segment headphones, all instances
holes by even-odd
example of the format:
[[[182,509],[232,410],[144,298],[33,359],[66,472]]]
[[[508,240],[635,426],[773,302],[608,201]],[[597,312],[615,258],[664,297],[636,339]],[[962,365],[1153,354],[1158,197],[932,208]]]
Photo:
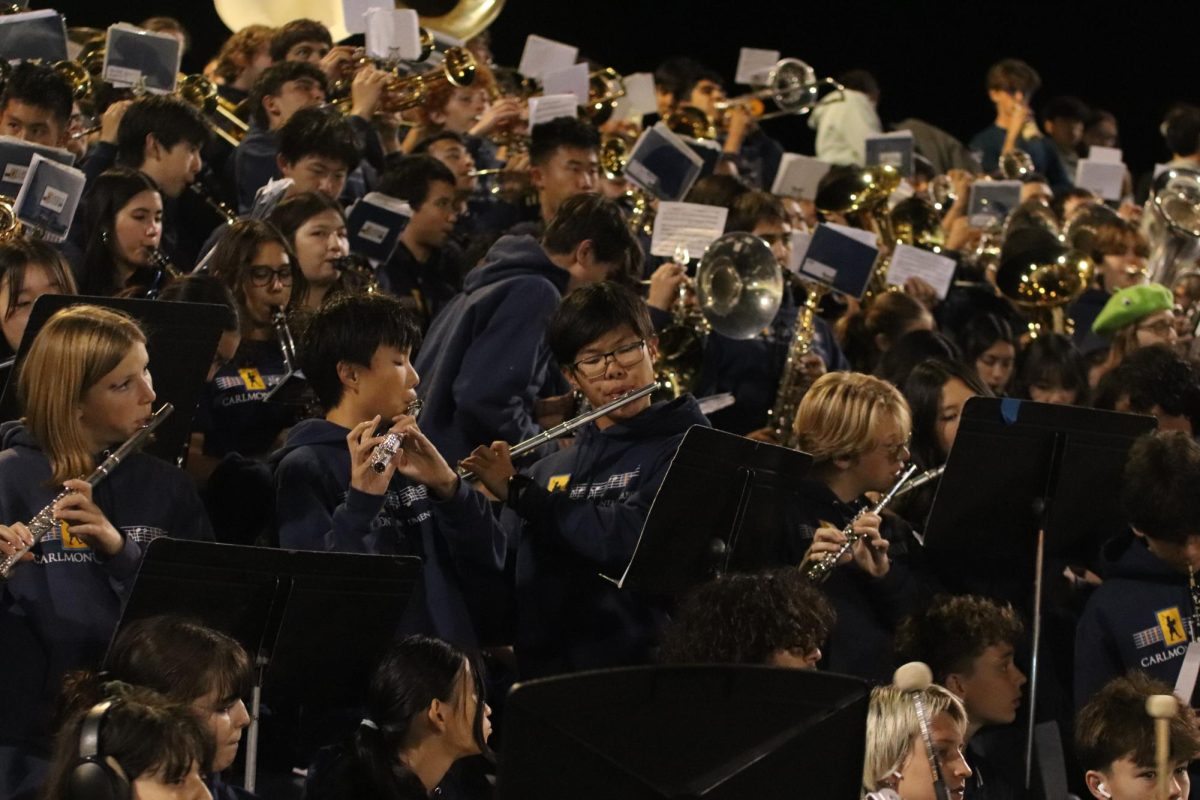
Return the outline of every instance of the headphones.
[[[1104,782],[1100,782],[1097,786],[1097,790],[1101,796],[1107,799],[1111,800],[1112,796],[1108,790]]]
[[[104,701],[92,707],[84,718],[80,731],[79,746],[79,760],[67,780],[67,800],[131,800],[132,791],[128,780],[114,760],[101,754],[101,730],[105,716],[114,701]]]

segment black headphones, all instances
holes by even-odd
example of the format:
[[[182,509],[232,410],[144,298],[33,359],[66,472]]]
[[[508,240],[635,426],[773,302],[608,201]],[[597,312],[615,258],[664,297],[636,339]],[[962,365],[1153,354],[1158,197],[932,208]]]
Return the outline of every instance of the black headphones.
[[[67,780],[67,800],[131,800],[132,793],[128,778],[118,770],[112,767],[101,753],[101,729],[105,716],[114,701],[104,701],[91,708],[82,722],[79,741],[79,760]]]

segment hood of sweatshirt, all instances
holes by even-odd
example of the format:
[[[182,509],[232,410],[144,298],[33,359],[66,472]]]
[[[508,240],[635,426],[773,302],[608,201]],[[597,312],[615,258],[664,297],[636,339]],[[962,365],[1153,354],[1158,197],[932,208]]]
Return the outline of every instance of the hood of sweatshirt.
[[[511,277],[531,275],[544,277],[554,283],[561,293],[565,293],[570,276],[568,272],[552,262],[538,241],[531,236],[504,236],[499,239],[488,252],[479,268],[469,271],[464,283],[464,289],[467,294]]]
[[[1178,585],[1186,583],[1186,575],[1177,571],[1150,551],[1144,541],[1130,533],[1126,533],[1109,540],[1104,546],[1102,553],[1105,565],[1105,580],[1123,579],[1167,585]]]

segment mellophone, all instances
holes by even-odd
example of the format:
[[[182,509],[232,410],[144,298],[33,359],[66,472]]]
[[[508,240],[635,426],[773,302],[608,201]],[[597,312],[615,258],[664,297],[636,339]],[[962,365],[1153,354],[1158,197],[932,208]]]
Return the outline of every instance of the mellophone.
[[[622,395],[610,402],[546,430],[512,447],[509,455],[514,458],[533,450],[548,442],[567,434],[626,405],[651,394],[661,387],[657,381]],[[381,473],[386,469],[387,465],[403,445],[404,434],[391,433],[373,451],[371,457],[371,465],[376,472]],[[474,480],[474,474],[461,468],[457,472],[463,480]],[[421,404],[419,400],[410,405],[407,412],[415,416],[420,410]]]
[[[170,416],[174,409],[172,403],[165,403],[150,419],[148,423],[115,450],[89,475],[84,479],[90,486],[95,487],[117,468],[129,455],[141,449],[155,430]],[[55,516],[55,506],[73,490],[64,490],[57,495],[40,511],[31,520],[27,525],[33,541],[0,562],[0,579],[7,579],[12,569],[31,548],[57,527],[59,523]]]

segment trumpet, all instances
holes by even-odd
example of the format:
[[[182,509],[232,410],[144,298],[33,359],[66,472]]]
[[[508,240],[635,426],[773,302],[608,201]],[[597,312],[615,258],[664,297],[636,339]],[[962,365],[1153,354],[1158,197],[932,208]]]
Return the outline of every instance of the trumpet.
[[[166,419],[174,410],[173,405],[168,402],[155,412],[147,424],[114,451],[88,476],[83,480],[94,488],[111,473],[128,455],[141,449],[149,437]],[[64,490],[54,497],[42,510],[37,513],[27,525],[33,541],[0,562],[0,579],[7,579],[13,568],[28,551],[48,535],[51,531],[58,529],[60,524],[55,515],[55,506],[72,491]]]
[[[234,113],[234,107],[224,98],[220,96],[218,86],[202,74],[180,74],[177,81],[175,95],[197,109],[212,132],[227,143],[236,148],[248,132],[249,125]]]
[[[388,433],[384,441],[374,448],[370,457],[370,463],[373,470],[377,473],[382,474],[392,459],[403,446],[405,435],[401,433]],[[405,413],[417,419],[423,407],[423,401],[416,399],[406,407]]]
[[[546,443],[572,432],[585,425],[633,402],[650,395],[660,388],[660,384],[656,381],[629,392],[603,405],[544,431],[510,448],[510,456],[514,458],[536,449]],[[471,472],[460,467],[457,471],[460,478],[469,481],[474,480],[476,476]]]
[[[815,583],[821,583],[828,578],[839,560],[847,553],[862,536],[853,532],[853,526],[865,513],[879,514],[886,508],[917,469],[916,464],[910,464],[902,473],[897,481],[878,503],[859,512],[843,530],[842,534],[846,539],[845,543],[835,552],[828,554],[820,560],[811,562],[805,569],[805,576]]]
[[[473,55],[465,48],[451,47],[444,54],[440,71],[404,76],[399,76],[397,68],[387,68],[395,77],[389,81],[385,89],[385,99],[381,104],[381,110],[388,112],[399,112],[422,105],[427,101],[430,91],[443,82],[458,87],[466,87],[473,84],[477,66]],[[349,84],[342,80],[333,92],[342,95],[330,103],[343,114],[349,114],[351,97]]]

